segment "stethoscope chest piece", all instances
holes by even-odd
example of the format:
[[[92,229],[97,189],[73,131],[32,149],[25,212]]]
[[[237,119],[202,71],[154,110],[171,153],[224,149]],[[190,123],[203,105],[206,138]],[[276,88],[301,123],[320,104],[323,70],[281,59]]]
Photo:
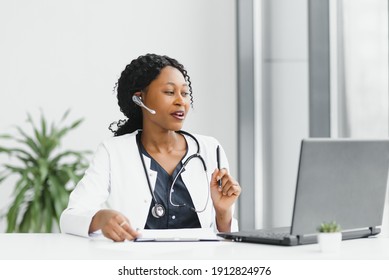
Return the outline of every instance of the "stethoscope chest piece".
[[[158,218],[160,218],[164,216],[165,214],[165,209],[162,205],[157,203],[158,204],[156,204],[152,207],[151,212],[153,216],[153,217]]]

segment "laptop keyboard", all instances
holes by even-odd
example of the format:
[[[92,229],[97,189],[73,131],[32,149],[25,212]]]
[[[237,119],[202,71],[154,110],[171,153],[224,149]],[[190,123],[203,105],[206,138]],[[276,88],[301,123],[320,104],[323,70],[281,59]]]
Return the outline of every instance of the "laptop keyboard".
[[[269,239],[276,239],[283,240],[285,238],[290,236],[290,233],[284,232],[269,232],[264,231],[260,232],[256,232],[258,233],[251,235],[254,237],[264,238]]]
[[[276,228],[274,229],[263,229],[251,231],[242,231],[237,233],[237,235],[241,236],[250,237],[263,238],[267,239],[282,240],[286,237],[290,237],[290,233],[289,228]]]

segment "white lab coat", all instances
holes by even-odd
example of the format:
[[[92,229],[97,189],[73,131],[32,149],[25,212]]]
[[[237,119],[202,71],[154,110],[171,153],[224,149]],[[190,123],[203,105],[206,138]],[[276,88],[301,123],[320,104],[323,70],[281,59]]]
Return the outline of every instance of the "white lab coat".
[[[152,198],[137,147],[136,136],[137,132],[108,139],[99,145],[91,163],[84,176],[70,195],[68,207],[63,212],[60,219],[61,232],[87,237],[91,221],[96,212],[102,209],[109,208],[119,211],[128,218],[133,228],[144,228]],[[209,191],[209,186],[204,186],[205,176],[204,169],[198,159],[192,159],[181,176],[190,194],[196,209],[203,209],[209,194],[209,199],[205,212],[197,213],[202,227],[213,227],[216,231],[215,213]],[[200,154],[204,159],[207,166],[207,175],[210,182],[211,176],[217,165],[216,158],[216,146],[220,146],[221,167],[229,168],[227,159],[224,151],[216,139],[207,136],[195,135],[200,145]],[[154,189],[157,176],[157,172],[150,169],[150,158],[143,156],[152,188]],[[197,152],[197,145],[191,137],[185,136],[188,146],[188,151],[184,160]],[[237,221],[233,218],[232,230],[237,230]]]

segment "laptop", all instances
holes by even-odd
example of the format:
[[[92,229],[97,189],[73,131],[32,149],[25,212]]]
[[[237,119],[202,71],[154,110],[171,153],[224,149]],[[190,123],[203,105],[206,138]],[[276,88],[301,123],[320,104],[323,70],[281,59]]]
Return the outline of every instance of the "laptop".
[[[317,228],[323,222],[335,221],[342,227],[342,240],[367,237],[379,234],[382,223],[388,177],[389,161],[389,140],[370,140],[319,138],[302,139],[291,227],[279,228],[217,233],[223,238],[241,242],[249,242],[291,246],[297,245],[317,243]]]

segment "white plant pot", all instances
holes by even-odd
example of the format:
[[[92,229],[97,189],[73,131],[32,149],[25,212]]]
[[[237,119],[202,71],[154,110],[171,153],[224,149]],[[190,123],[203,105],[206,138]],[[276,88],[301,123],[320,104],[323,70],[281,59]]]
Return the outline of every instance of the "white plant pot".
[[[341,232],[334,232],[332,233],[319,233],[318,236],[318,242],[320,246],[322,252],[326,253],[339,251],[342,238],[342,236]]]

